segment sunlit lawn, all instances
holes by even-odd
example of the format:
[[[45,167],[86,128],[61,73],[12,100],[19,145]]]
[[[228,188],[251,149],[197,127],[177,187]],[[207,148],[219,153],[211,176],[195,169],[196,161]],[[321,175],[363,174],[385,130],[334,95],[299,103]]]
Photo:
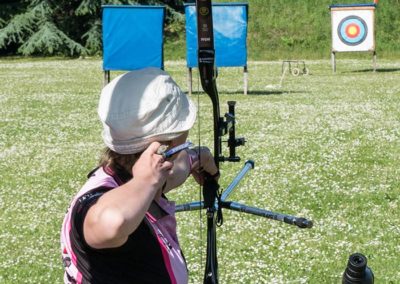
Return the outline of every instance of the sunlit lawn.
[[[378,72],[371,72],[372,64],[369,60],[337,60],[337,74],[332,73],[329,61],[306,62],[311,74],[297,77],[286,75],[281,86],[281,62],[249,62],[249,96],[242,95],[243,77],[241,68],[220,69],[218,81],[222,113],[227,110],[226,101],[237,100],[237,133],[247,138],[247,144],[237,150],[242,160],[253,159],[256,165],[232,195],[231,200],[266,209],[309,218],[314,221],[314,228],[303,230],[279,222],[237,212],[224,211],[224,224],[217,231],[220,283],[339,283],[349,255],[357,251],[365,254],[376,278],[376,283],[400,283],[400,61],[378,60]],[[97,118],[97,102],[102,83],[101,60],[1,59],[0,67],[0,283],[62,283],[62,267],[59,250],[59,231],[64,213],[73,195],[85,181],[86,175],[96,164],[99,153],[103,146],[100,136],[101,126]],[[190,268],[190,283],[201,283],[204,271],[206,236],[205,214],[197,211],[178,213],[179,235]],[[198,144],[199,128],[201,145],[213,146],[211,104],[207,95],[197,95],[198,85],[197,72],[194,72],[192,99],[200,106],[200,127],[196,124],[189,138]],[[199,187],[191,180],[179,190],[169,195],[179,203],[199,200]],[[166,62],[166,69],[187,92],[185,62]],[[244,163],[221,165],[221,186],[226,187]]]

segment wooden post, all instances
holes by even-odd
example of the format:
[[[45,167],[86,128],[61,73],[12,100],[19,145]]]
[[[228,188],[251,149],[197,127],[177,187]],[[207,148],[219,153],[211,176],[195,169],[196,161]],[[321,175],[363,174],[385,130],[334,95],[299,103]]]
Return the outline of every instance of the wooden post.
[[[107,85],[110,81],[110,70],[104,70],[104,76],[103,83],[103,87]]]
[[[373,71],[376,72],[376,59],[377,55],[376,57],[376,51],[373,51]]]
[[[188,67],[188,74],[187,78],[188,82],[188,87],[189,95],[193,94],[192,93],[192,68],[190,67]]]
[[[334,74],[336,71],[336,63],[335,52],[332,51],[331,56],[331,58],[332,70]]]
[[[248,91],[248,72],[247,65],[245,65],[243,70],[244,72],[244,95],[247,95]]]

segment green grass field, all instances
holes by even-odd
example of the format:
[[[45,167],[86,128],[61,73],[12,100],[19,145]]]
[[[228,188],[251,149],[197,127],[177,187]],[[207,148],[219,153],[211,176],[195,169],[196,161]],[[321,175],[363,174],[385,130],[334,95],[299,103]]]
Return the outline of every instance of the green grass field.
[[[306,230],[263,218],[224,210],[224,225],[217,230],[220,283],[339,283],[350,253],[360,252],[366,255],[378,283],[400,283],[400,61],[378,60],[378,71],[373,73],[371,60],[338,59],[336,75],[332,73],[329,61],[306,61],[311,75],[295,77],[287,75],[279,87],[282,62],[249,62],[249,96],[242,95],[243,78],[241,68],[220,69],[218,83],[222,112],[227,111],[225,101],[237,100],[237,133],[247,138],[247,146],[237,149],[243,161],[253,159],[256,165],[232,195],[231,200],[274,211],[310,218],[314,221],[314,228]],[[0,59],[0,283],[62,283],[62,267],[59,249],[59,232],[64,213],[72,197],[84,182],[87,174],[96,165],[99,153],[103,146],[100,136],[101,126],[97,118],[96,108],[102,84],[101,60],[15,59]],[[178,212],[179,236],[190,268],[190,283],[201,283],[204,269],[206,237],[205,215],[198,212]],[[212,146],[212,130],[211,103],[206,95],[193,94],[191,98],[200,104],[200,144]],[[180,203],[199,200],[199,187],[191,180],[168,197]],[[166,62],[166,68],[187,92],[185,62]],[[244,163],[221,165],[221,186],[226,187]],[[199,130],[196,124],[189,138],[197,144]],[[193,90],[199,90],[196,71]]]

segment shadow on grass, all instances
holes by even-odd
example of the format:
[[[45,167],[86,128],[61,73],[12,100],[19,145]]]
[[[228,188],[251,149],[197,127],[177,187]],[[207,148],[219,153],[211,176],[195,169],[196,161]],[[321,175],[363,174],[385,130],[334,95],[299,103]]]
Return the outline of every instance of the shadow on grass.
[[[375,72],[379,73],[383,73],[396,72],[400,71],[400,68],[377,68]],[[344,73],[364,73],[371,72],[373,73],[374,71],[371,67],[370,69],[366,69],[356,70],[341,72]]]
[[[302,91],[280,90],[254,90],[248,92],[248,95],[262,96],[263,95],[278,95],[289,94],[302,93],[306,93]]]
[[[251,90],[249,91],[248,91],[247,95],[259,96],[278,95],[288,94],[295,93],[306,93],[304,92],[297,91],[283,90]],[[244,92],[242,91],[220,91],[217,93],[221,94],[228,95],[244,95]],[[201,95],[206,93],[204,92],[200,92],[196,91],[191,93],[194,95]]]

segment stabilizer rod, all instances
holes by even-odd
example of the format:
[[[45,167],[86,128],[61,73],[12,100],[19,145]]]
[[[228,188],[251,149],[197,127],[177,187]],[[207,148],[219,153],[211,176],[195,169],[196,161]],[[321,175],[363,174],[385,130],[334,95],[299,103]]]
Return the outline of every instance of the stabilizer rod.
[[[254,169],[254,161],[250,160],[247,160],[241,170],[236,176],[226,189],[224,191],[221,195],[221,199],[222,201],[226,200],[226,199],[234,189],[244,177],[247,172],[251,169]]]
[[[313,222],[304,218],[274,212],[254,207],[252,207],[242,204],[236,202],[228,201],[220,201],[220,207],[251,214],[264,217],[270,219],[283,222],[291,225],[295,225],[300,228],[312,228]]]
[[[197,202],[193,202],[177,205],[176,204],[175,211],[175,212],[190,211],[204,209],[204,205],[203,201],[195,201]]]

